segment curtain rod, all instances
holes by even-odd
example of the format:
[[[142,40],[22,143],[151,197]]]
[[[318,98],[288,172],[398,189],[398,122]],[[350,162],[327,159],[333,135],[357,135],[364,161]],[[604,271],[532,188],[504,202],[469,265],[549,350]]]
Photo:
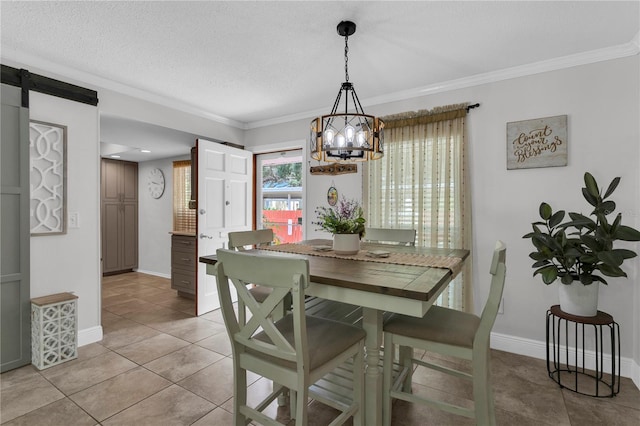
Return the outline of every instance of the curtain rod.
[[[468,113],[470,109],[476,108],[480,106],[480,104],[479,103],[475,103],[477,104],[469,105],[466,107],[467,114]]]

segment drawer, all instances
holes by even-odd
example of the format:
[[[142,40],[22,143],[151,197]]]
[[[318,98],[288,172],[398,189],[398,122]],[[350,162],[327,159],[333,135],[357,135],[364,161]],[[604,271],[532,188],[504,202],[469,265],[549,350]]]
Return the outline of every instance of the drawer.
[[[183,273],[179,271],[172,271],[172,276],[171,287],[172,289],[181,291],[186,293],[195,294],[195,281],[196,283],[195,273]]]
[[[171,263],[172,269],[179,269],[189,271],[195,271],[197,266],[196,259],[196,255],[195,251],[182,251],[172,250],[171,257]]]
[[[196,251],[196,240],[195,236],[172,235],[172,249],[181,250],[186,249],[184,250],[190,249]]]

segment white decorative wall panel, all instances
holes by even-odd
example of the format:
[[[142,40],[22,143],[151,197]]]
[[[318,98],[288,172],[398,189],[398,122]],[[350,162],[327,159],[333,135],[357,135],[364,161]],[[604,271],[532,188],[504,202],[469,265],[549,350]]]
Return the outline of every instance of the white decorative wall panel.
[[[66,234],[66,126],[36,121],[30,121],[30,180],[31,190],[30,213],[30,228],[32,234]]]

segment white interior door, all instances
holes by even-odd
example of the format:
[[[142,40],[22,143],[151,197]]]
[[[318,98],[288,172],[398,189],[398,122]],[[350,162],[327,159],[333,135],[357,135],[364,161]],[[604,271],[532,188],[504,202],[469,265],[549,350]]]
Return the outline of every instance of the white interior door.
[[[228,239],[228,232],[252,229],[252,212],[253,164],[251,152],[209,141],[198,138],[197,143],[198,198],[197,227],[197,257],[215,254],[217,249],[226,247]],[[198,263],[196,315],[201,315],[219,307],[215,277],[206,274],[206,265]]]

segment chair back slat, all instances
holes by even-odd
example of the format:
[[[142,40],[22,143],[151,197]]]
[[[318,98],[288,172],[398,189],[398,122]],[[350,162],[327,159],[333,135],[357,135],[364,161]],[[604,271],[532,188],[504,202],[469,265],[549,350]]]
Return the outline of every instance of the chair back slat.
[[[261,230],[244,231],[230,232],[228,235],[229,238],[228,249],[235,249],[241,251],[245,250],[247,247],[254,248],[272,244],[274,236],[272,229],[259,229]]]
[[[400,245],[407,245],[414,246],[416,237],[416,229],[403,229],[381,228],[366,228],[365,231],[364,240],[370,242],[393,243]]]
[[[506,276],[506,245],[501,241],[497,241],[494,249],[490,271],[492,277],[489,294],[487,301],[482,312],[480,324],[477,333],[477,339],[488,339],[492,328],[496,318],[503,293]]]

